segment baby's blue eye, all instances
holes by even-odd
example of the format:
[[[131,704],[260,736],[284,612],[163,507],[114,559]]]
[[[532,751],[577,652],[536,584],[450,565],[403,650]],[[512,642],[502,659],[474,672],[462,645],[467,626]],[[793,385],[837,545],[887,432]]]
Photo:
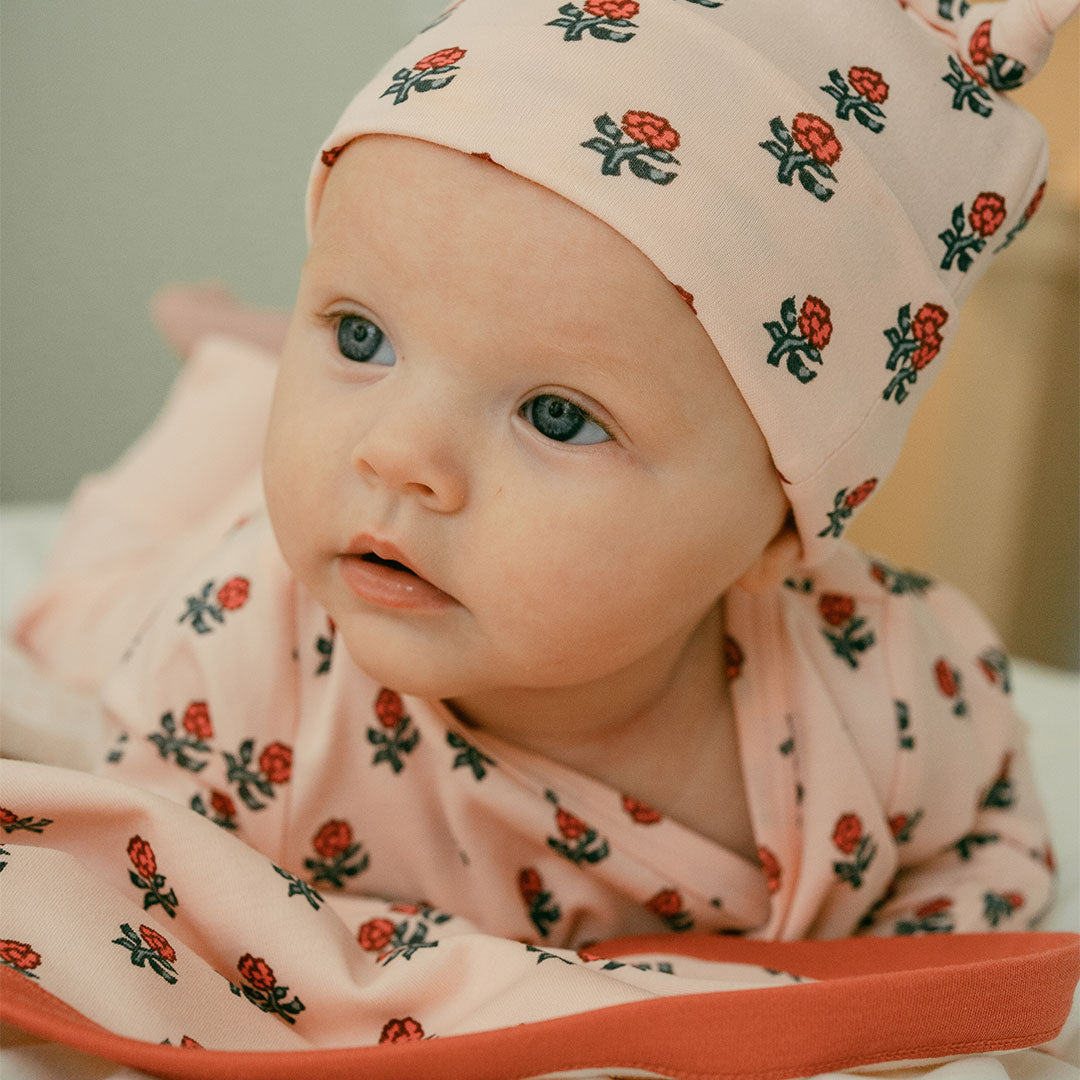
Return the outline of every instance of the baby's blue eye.
[[[378,353],[381,345],[385,343],[390,359],[376,360],[377,364],[388,366],[393,363],[393,351],[381,330],[369,320],[361,316],[345,314],[340,317],[337,328],[337,343],[340,353],[349,360],[364,363],[371,362],[373,357]]]
[[[545,436],[555,441],[582,444],[598,443],[610,439],[609,433],[585,411],[566,399],[552,394],[541,394],[529,400],[522,408],[525,417]],[[573,439],[588,426],[593,431],[584,433],[589,437]]]

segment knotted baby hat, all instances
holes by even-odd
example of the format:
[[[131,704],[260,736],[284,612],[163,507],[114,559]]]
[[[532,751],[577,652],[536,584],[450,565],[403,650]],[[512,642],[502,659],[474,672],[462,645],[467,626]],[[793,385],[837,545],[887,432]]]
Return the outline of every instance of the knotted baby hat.
[[[708,333],[763,432],[793,511],[807,568],[828,557],[836,540],[895,463],[915,405],[940,367],[964,300],[991,260],[1022,232],[1042,199],[1048,162],[1047,139],[1038,121],[1004,94],[1037,72],[1048,55],[1054,32],[1080,5],[1080,0],[1009,0],[971,5],[961,0],[459,0],[388,60],[348,106],[313,164],[306,200],[309,243],[327,175],[344,146],[359,135],[378,132],[412,137],[480,156],[553,191],[595,215],[633,242],[671,282]]]

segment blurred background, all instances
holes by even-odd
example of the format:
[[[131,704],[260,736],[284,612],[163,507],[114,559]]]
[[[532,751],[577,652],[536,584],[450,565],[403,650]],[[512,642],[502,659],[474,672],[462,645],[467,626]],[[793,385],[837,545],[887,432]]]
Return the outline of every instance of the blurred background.
[[[304,0],[180,0],[168,4],[131,0],[2,0],[0,21],[0,501],[9,504],[64,499],[83,473],[108,466],[156,414],[176,370],[176,361],[150,325],[147,303],[165,282],[221,279],[249,303],[290,308],[304,251],[302,197],[313,152],[353,94],[388,56],[446,6],[445,0]],[[1013,97],[1041,119],[1051,139],[1052,157],[1048,194],[1020,240],[995,260],[964,308],[953,354],[918,410],[900,465],[850,531],[851,539],[890,560],[950,580],[969,593],[998,627],[1011,653],[1058,667],[1080,669],[1080,364],[1080,117],[1080,25],[1075,18],[1060,34],[1047,68]]]

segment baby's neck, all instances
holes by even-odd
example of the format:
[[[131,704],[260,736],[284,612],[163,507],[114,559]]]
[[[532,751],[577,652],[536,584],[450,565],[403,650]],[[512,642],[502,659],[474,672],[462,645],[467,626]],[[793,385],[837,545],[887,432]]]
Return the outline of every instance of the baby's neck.
[[[597,779],[708,835],[744,850],[754,847],[746,829],[736,830],[739,835],[719,837],[714,823],[716,790],[737,790],[744,810],[732,711],[723,660],[723,605],[718,603],[686,639],[644,664],[583,686],[550,690],[512,690],[446,701],[447,705],[466,722]]]

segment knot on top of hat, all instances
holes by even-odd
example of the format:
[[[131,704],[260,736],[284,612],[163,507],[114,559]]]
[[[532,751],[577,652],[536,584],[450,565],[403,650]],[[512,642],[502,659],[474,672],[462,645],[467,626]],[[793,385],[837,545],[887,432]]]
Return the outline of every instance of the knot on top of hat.
[[[901,6],[910,8],[932,27],[952,37],[961,60],[978,82],[998,91],[1010,91],[1030,80],[1042,67],[1050,53],[1056,30],[1080,8],[1080,0],[1005,0],[1001,2],[970,4],[965,0],[900,0]]]

